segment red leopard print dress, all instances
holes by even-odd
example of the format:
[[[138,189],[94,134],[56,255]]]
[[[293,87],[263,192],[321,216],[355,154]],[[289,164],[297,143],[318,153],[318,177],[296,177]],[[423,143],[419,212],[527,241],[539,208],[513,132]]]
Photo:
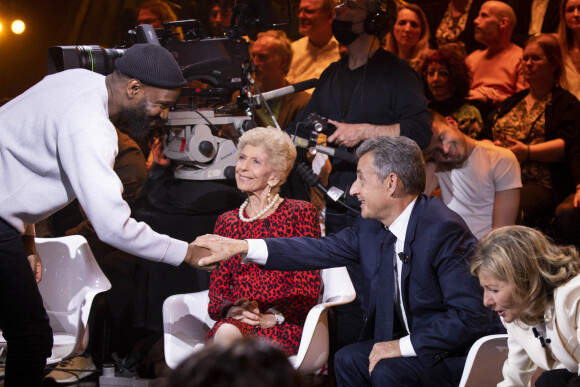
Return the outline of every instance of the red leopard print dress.
[[[278,345],[289,355],[296,354],[302,333],[302,328],[309,310],[317,303],[321,287],[321,278],[318,271],[302,271],[290,272],[261,270],[257,264],[242,264],[239,254],[224,263],[212,273],[209,295],[210,299],[208,311],[211,318],[217,321],[206,337],[211,340],[219,327],[224,323],[232,324],[238,327],[244,336],[257,336]],[[285,199],[274,213],[266,218],[244,224],[239,218],[237,209],[227,212],[216,220],[215,233],[224,236],[237,239],[266,238],[304,236],[320,238],[320,229],[315,207],[304,201]],[[264,313],[270,308],[276,308],[285,318],[284,323],[265,329],[257,328],[225,316],[234,302],[241,298],[257,301],[260,312]]]

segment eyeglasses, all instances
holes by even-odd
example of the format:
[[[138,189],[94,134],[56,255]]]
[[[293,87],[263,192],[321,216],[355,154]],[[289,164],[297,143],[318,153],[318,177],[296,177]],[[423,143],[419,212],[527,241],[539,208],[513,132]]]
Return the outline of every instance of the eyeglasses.
[[[528,62],[529,60],[533,63],[536,63],[545,59],[547,58],[545,56],[535,55],[524,55],[522,59],[523,59],[523,62]]]
[[[336,7],[338,7],[336,8],[344,6],[347,8],[352,10],[361,9],[366,11],[366,8],[360,5],[354,0],[341,0]]]
[[[424,73],[424,76],[427,77],[433,77],[437,74],[442,78],[449,78],[450,74],[451,73],[447,70],[443,69],[438,70],[432,69],[434,70],[429,70]]]

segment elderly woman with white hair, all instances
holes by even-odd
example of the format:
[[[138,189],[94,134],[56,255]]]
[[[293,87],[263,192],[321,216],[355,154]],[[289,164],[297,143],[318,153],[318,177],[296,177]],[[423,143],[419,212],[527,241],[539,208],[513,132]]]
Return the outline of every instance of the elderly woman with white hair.
[[[288,356],[297,352],[307,312],[317,303],[321,285],[321,278],[318,271],[301,271],[297,272],[265,271],[255,264],[242,264],[242,256],[237,256],[225,262],[211,274],[209,314],[217,322],[206,337],[217,342],[229,343],[242,336],[260,337],[279,346]],[[239,208],[222,214],[216,222],[215,234],[237,239],[307,236],[320,238],[320,229],[316,209],[308,202],[279,197],[279,189],[286,179],[296,158],[295,146],[285,132],[270,127],[253,129],[241,135],[238,145],[238,158],[235,169],[236,182],[239,189],[247,194],[248,198]]]

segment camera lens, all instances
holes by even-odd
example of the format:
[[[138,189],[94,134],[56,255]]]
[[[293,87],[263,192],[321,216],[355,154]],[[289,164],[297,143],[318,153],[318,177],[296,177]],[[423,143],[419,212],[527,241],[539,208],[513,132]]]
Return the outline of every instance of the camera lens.
[[[106,48],[96,45],[81,45],[77,46],[60,46],[50,47],[48,51],[48,73],[51,74],[65,70],[77,68],[83,68],[104,75],[110,74],[114,69],[114,64],[115,60],[123,55],[125,49]]]

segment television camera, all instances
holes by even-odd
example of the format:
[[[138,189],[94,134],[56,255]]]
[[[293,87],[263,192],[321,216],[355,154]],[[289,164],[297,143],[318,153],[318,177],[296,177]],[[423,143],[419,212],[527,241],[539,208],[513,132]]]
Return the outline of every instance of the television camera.
[[[177,164],[174,173],[175,178],[195,180],[219,180],[232,177],[236,158],[236,149],[233,138],[254,127],[253,112],[255,106],[284,94],[276,93],[268,97],[252,95],[251,86],[255,86],[252,79],[253,67],[245,35],[253,36],[256,32],[288,24],[292,20],[291,1],[286,0],[287,20],[276,24],[273,19],[280,20],[280,16],[273,14],[271,2],[256,0],[238,1],[234,7],[231,26],[223,37],[207,37],[201,22],[195,19],[164,23],[164,29],[155,29],[149,25],[142,25],[129,32],[130,42],[120,47],[106,48],[97,45],[57,46],[48,49],[48,74],[72,68],[83,68],[106,75],[114,71],[114,62],[130,45],[138,43],[160,44],[173,54],[181,68],[189,87],[183,88],[177,104],[172,110],[164,127],[164,154]],[[315,86],[311,81],[299,88],[291,87],[285,94],[302,90]],[[177,27],[183,30],[183,40],[174,32]],[[232,104],[232,95],[239,91],[237,102]],[[233,134],[228,135],[224,127],[234,128]]]

